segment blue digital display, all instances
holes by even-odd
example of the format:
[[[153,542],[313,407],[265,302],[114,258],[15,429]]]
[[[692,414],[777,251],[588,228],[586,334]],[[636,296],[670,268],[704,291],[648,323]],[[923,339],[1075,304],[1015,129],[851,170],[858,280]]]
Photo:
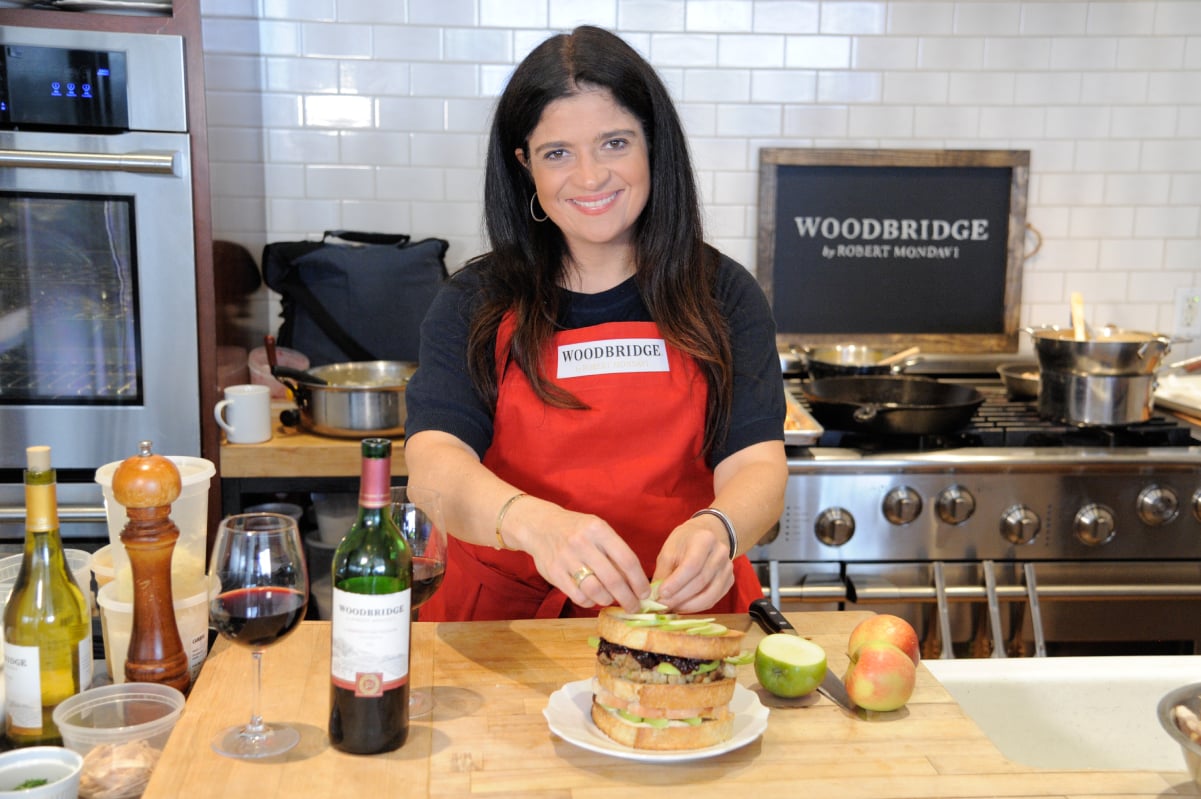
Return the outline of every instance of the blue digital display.
[[[61,48],[6,45],[0,53],[0,126],[7,128],[56,129],[82,129],[104,131],[128,131],[125,53],[116,51],[95,51]]]

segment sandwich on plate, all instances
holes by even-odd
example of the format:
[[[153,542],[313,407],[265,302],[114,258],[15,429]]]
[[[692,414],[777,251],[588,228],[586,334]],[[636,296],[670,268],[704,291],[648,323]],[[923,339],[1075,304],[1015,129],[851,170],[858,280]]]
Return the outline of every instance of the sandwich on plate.
[[[615,741],[640,750],[685,750],[706,748],[727,741],[733,734],[733,715],[728,708],[735,689],[736,666],[747,661],[741,650],[744,634],[716,623],[713,619],[662,613],[626,613],[612,606],[599,613],[596,675],[591,715],[598,728]]]

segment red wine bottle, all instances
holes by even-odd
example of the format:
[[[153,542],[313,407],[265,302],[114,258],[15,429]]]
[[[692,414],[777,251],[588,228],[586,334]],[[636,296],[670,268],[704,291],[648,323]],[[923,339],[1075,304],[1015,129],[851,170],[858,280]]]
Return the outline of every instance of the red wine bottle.
[[[332,565],[333,579],[331,626],[331,708],[328,734],[333,747],[352,754],[372,754],[395,750],[405,743],[409,725],[409,650],[412,601],[412,560],[410,551],[390,513],[391,440],[370,437],[361,442],[362,471],[357,518],[335,552]]]

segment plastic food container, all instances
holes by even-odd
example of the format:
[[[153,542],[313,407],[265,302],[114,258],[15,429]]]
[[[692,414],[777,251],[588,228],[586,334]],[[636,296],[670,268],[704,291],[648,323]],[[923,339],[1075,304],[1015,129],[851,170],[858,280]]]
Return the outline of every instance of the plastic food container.
[[[79,586],[89,601],[90,608],[93,613],[96,607],[96,599],[91,588],[91,554],[83,550],[65,549],[64,553],[69,567]],[[23,555],[13,555],[0,559],[0,612],[2,612],[19,574]],[[0,624],[0,652],[2,652],[4,637],[3,624]],[[2,658],[0,658],[0,668],[2,668]]]
[[[313,492],[311,495],[320,538],[327,543],[335,545],[341,541],[355,521],[358,511],[358,493],[327,493]]]
[[[80,754],[67,748],[51,746],[38,746],[12,750],[0,755],[0,799],[76,799],[83,759]],[[37,787],[15,790],[17,786],[28,780],[42,780],[49,780],[46,784]]]
[[[177,579],[181,576],[198,582],[204,578],[207,549],[208,517],[208,501],[211,478],[216,474],[215,464],[202,457],[167,455],[179,470],[181,479],[180,495],[171,506],[170,517],[180,532],[172,556],[172,579]],[[100,467],[95,474],[95,481],[101,486],[104,497],[112,563],[116,580],[121,587],[119,596],[128,602],[132,597],[132,586],[128,556],[120,537],[128,521],[126,509],[116,500],[112,485],[114,474],[123,461],[114,461]]]
[[[258,347],[250,351],[248,358],[248,364],[251,382],[255,384],[267,385],[270,389],[270,394],[273,399],[284,399],[288,397],[288,389],[272,376],[264,347]],[[303,371],[308,370],[310,366],[310,361],[308,357],[299,351],[277,346],[276,351],[276,359],[279,366],[289,367]]]
[[[176,624],[188,663],[190,678],[195,681],[208,654],[209,601],[217,592],[220,583],[214,577],[203,583],[201,591],[177,596],[175,583],[172,589]],[[100,589],[98,598],[106,663],[113,682],[119,684],[125,681],[124,666],[133,629],[133,601],[121,601],[118,595],[118,584],[110,583]]]
[[[128,683],[90,689],[67,699],[54,709],[53,718],[67,748],[84,756],[79,781],[79,798],[86,799],[103,796],[109,799],[130,799],[141,796],[165,745],[184,708],[185,698],[181,692],[169,686],[151,683]]]
[[[326,541],[316,532],[311,532],[305,536],[304,542],[310,579],[310,596],[316,607],[317,618],[323,620],[331,619],[332,603],[332,563],[338,544]]]

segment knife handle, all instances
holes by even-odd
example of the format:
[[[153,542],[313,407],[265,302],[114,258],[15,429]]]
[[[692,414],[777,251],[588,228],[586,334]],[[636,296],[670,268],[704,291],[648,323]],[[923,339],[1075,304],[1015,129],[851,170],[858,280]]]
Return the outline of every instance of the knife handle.
[[[779,609],[774,606],[768,598],[762,598],[751,601],[749,608],[749,614],[766,631],[770,633],[788,632],[795,634],[795,630]]]

